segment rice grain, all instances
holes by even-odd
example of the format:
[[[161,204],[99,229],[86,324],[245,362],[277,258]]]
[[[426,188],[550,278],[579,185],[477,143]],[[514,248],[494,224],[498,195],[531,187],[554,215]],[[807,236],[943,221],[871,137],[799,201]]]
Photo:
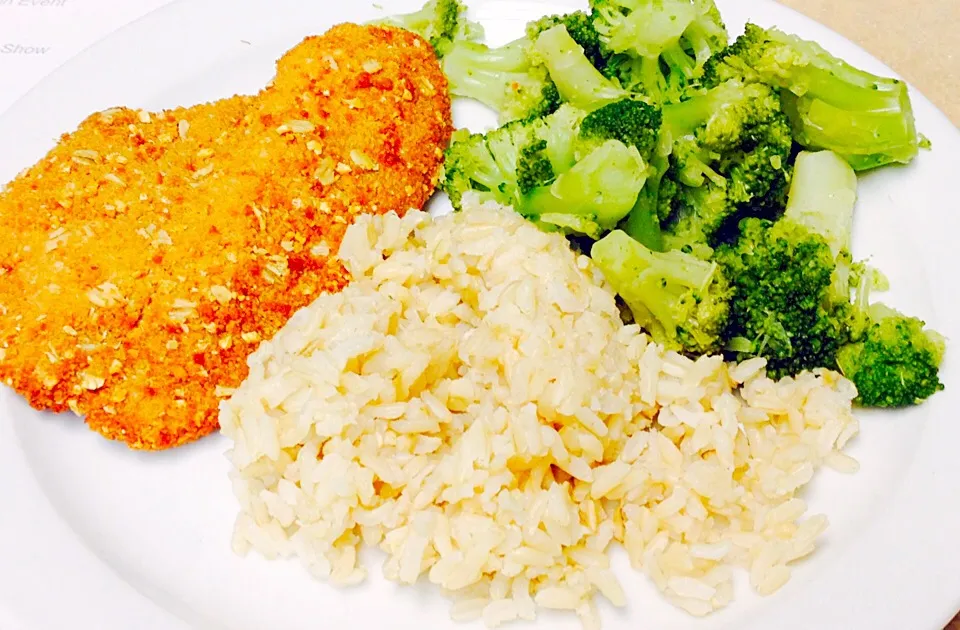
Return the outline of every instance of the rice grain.
[[[623,544],[635,569],[643,571],[673,604],[697,617],[730,604],[734,566],[746,570],[756,591],[769,595],[790,580],[790,563],[811,553],[828,523],[823,516],[808,516],[806,503],[796,496],[822,464],[853,473],[858,464],[840,450],[859,430],[850,406],[856,389],[838,374],[822,370],[775,382],[766,376],[762,359],[729,366],[719,357],[686,358],[652,343],[638,327],[623,325],[612,291],[588,258],[574,253],[561,235],[544,233],[509,209],[468,203],[464,212],[434,220],[420,212],[359,217],[345,234],[339,255],[353,281],[342,293],[319,296],[249,358],[250,377],[221,406],[221,430],[231,441],[232,483],[240,508],[232,545],[239,554],[253,548],[266,557],[298,556],[313,576],[343,585],[359,583],[366,575],[357,558],[362,543],[386,552],[385,577],[408,585],[425,578],[454,599],[451,616],[459,621],[482,619],[490,628],[517,619],[534,619],[538,608],[573,611],[588,629],[600,626],[594,598],[598,593],[619,607],[631,600],[609,567],[608,550]]]

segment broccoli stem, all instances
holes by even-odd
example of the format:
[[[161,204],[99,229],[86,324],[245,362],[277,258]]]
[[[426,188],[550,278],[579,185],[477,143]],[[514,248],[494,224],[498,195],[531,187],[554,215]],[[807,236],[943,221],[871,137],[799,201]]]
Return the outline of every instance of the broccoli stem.
[[[510,80],[503,75],[521,73],[529,64],[525,52],[519,42],[513,42],[497,49],[491,49],[480,43],[469,43],[456,46],[443,60],[443,69],[449,81],[450,90],[452,94],[477,100],[498,111],[502,109],[505,98],[503,87]]]
[[[624,232],[637,241],[653,251],[660,252],[664,251],[664,244],[661,226],[656,211],[657,196],[655,190],[658,185],[658,181],[655,183],[648,179],[644,189],[640,191],[637,202],[631,210],[621,227]],[[651,183],[654,190],[647,191]]]
[[[918,154],[918,147],[912,112],[909,116],[891,115],[891,110],[910,111],[911,106],[905,88],[897,98],[898,104],[886,103],[887,111],[850,111],[821,99],[785,94],[783,100],[785,112],[791,117],[799,143],[806,146],[828,148],[842,155],[858,171],[868,170],[891,163],[908,163]],[[872,95],[878,92],[866,90],[867,94]]]
[[[675,285],[686,289],[693,288],[702,290],[708,286],[716,271],[716,265],[676,251],[664,253],[653,252],[620,230],[615,230],[593,245],[591,252],[591,257],[617,292],[631,309],[639,325],[650,331],[662,331],[669,339],[676,336],[678,322],[674,321],[673,313],[677,311],[679,292],[672,290]]]
[[[906,84],[896,79],[880,77],[854,67],[833,56],[816,43],[773,29],[765,30],[749,24],[744,35],[734,47],[740,47],[748,63],[763,81],[785,90],[783,101],[785,110],[791,117],[797,142],[807,147],[832,150],[840,154],[858,171],[896,162],[909,163],[918,153],[920,142]]]
[[[530,114],[541,115],[549,113],[559,105],[554,87],[547,76],[546,70],[533,63],[530,57],[529,40],[519,39],[498,48],[492,49],[483,44],[474,42],[459,42],[453,45],[443,59],[443,66],[452,94],[477,100],[498,112],[502,121],[524,118]]]
[[[741,84],[734,82],[727,82],[713,88],[704,94],[699,95],[679,103],[664,105],[663,110],[664,129],[670,133],[673,140],[694,133],[696,129],[708,121],[711,116],[725,103],[731,103],[742,100],[745,96]]]
[[[685,38],[692,48],[696,61],[696,65],[702,67],[714,53],[714,43],[719,37],[725,40],[726,34],[722,29],[708,29],[703,20],[694,20],[688,27],[684,34]]]
[[[685,79],[690,80],[694,78],[696,73],[696,63],[682,47],[678,42],[664,49],[662,57],[672,71],[681,74]]]
[[[784,218],[805,227],[825,239],[836,262],[831,284],[831,296],[839,303],[848,301],[850,297],[851,258],[853,219],[858,183],[856,173],[845,159],[831,151],[808,152],[803,151],[797,157]]]
[[[582,48],[574,41],[563,25],[557,25],[541,33],[534,44],[534,48],[548,72],[563,100],[585,111],[590,112],[602,106],[627,97],[627,93],[613,84],[596,69],[585,55]]]
[[[830,151],[810,152],[803,151],[797,156],[787,204],[784,217],[802,225],[821,236],[828,242],[835,257],[850,251],[854,208],[857,197],[857,177],[852,167],[836,153]]]
[[[482,43],[472,42],[465,42],[458,45],[444,60],[445,70],[447,65],[454,71],[463,67],[467,69],[456,76],[470,77],[475,73],[478,66],[487,73],[495,73],[514,72],[528,68],[531,64],[526,50],[527,40],[523,39],[518,39],[498,48],[490,48]]]
[[[519,211],[526,216],[553,215],[575,215],[588,217],[602,228],[610,229],[631,211],[646,179],[646,166],[638,150],[615,140],[608,140],[559,176],[551,185],[535,188],[523,197]]]
[[[659,213],[659,200],[661,183],[669,167],[669,157],[672,147],[672,141],[667,134],[661,133],[650,158],[649,172],[647,180],[638,197],[637,202],[620,228],[634,239],[653,251],[660,252],[664,251],[665,246]]]

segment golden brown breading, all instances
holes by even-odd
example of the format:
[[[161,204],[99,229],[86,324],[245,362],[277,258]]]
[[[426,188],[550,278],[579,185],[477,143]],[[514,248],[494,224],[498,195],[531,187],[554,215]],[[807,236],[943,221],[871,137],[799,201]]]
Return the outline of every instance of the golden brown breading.
[[[332,256],[354,214],[421,208],[433,191],[452,126],[446,82],[431,47],[417,36],[397,29],[340,24],[322,36],[308,38],[279,60],[275,82],[256,96],[238,96],[199,106],[155,113],[120,108],[90,116],[39,163],[13,181],[0,197],[0,233],[7,235],[0,244],[0,377],[40,409],[73,410],[104,435],[141,449],[161,449],[185,443],[217,429],[217,402],[246,377],[246,357],[284,324],[290,315],[322,292],[339,290],[346,282],[345,272]]]

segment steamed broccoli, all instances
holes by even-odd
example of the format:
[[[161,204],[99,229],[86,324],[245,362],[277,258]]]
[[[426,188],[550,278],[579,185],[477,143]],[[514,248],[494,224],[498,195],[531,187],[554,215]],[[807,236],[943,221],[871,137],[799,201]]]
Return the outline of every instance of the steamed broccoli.
[[[535,39],[524,37],[495,49],[470,41],[455,42],[446,52],[443,59],[443,70],[448,78],[452,94],[475,99],[497,111],[502,122],[541,117],[554,112],[562,102],[568,102],[587,112],[626,97],[626,93],[599,73],[587,57],[584,50],[568,33],[561,21],[557,24],[539,32],[535,26],[529,29]]]
[[[475,99],[496,111],[503,122],[530,117],[538,117],[554,112],[560,105],[560,96],[545,67],[534,60],[531,53],[529,40],[522,38],[494,50],[481,43],[464,41],[451,45],[443,59],[443,70],[448,78],[451,94]]]
[[[733,286],[730,323],[726,333],[728,348],[742,356],[762,356],[768,359],[768,370],[775,378],[814,368],[835,366],[837,352],[849,341],[849,323],[852,311],[849,290],[838,290],[838,268],[848,260],[853,208],[856,198],[856,175],[843,160],[829,151],[816,154],[803,153],[797,157],[794,183],[784,216],[776,223],[754,218],[743,221],[737,242],[719,247],[715,256]]]
[[[858,404],[876,407],[913,405],[943,388],[937,375],[944,349],[943,339],[919,320],[901,314],[881,304],[869,305],[868,290],[877,279],[870,269],[850,263],[850,246],[854,203],[856,199],[856,176],[849,164],[837,154],[825,151],[798,155],[788,206],[782,219],[774,224],[754,219],[745,220],[737,243],[719,248],[716,258],[733,288],[729,326],[726,331],[727,348],[741,357],[762,355],[768,359],[768,371],[776,378],[819,367],[841,370],[859,388]],[[851,290],[857,298],[851,302]]]
[[[919,319],[906,316],[881,304],[869,307],[869,325],[861,339],[842,348],[837,356],[837,363],[842,373],[856,385],[858,392],[857,404],[870,407],[903,407],[919,403],[943,388],[938,374],[945,347],[944,340],[938,333],[924,328],[925,324]]]
[[[715,257],[731,283],[734,293],[729,326],[725,332],[729,349],[740,354],[740,358],[762,356],[768,359],[768,373],[777,378],[806,370],[834,365],[837,352],[848,341],[847,322],[849,302],[835,301],[831,288],[836,263],[826,240],[802,226],[786,219],[773,223],[760,219],[747,219],[741,226],[742,233],[735,244],[720,246]]]
[[[544,118],[512,122],[485,135],[457,132],[446,156],[444,186],[455,207],[460,207],[464,193],[471,192],[512,206],[520,213],[544,224],[596,238],[615,226],[633,207],[646,179],[647,168],[643,155],[657,139],[654,130],[659,120],[659,110],[642,102],[624,101],[610,104],[588,114],[568,104]]]
[[[789,181],[792,141],[789,122],[781,110],[779,98],[775,91],[761,84],[746,84],[731,80],[681,103],[668,105],[663,108],[662,149],[657,155],[669,154],[669,159],[652,160],[654,167],[666,170],[655,202],[664,228],[664,242],[668,249],[691,248],[708,253],[723,228],[736,225],[739,219],[751,216],[774,218],[783,210]]]
[[[606,78],[590,61],[582,48],[568,32],[564,24],[559,24],[543,31],[538,34],[533,47],[537,54],[539,60],[547,69],[563,101],[589,112],[616,101],[629,97],[628,93],[618,85]]]
[[[583,50],[585,56],[595,68],[602,69],[605,64],[605,57],[602,51],[599,36],[594,27],[592,15],[583,11],[578,11],[567,14],[546,16],[528,24],[526,30],[527,38],[531,41],[535,41],[541,33],[557,25],[562,25],[571,37]]]
[[[734,77],[750,77],[783,90],[784,109],[790,115],[796,140],[806,147],[831,150],[843,156],[857,170],[864,170],[895,162],[908,163],[916,156],[922,141],[916,130],[912,108],[906,84],[896,79],[880,77],[856,68],[834,57],[817,44],[780,31],[748,24],[743,35],[710,62],[703,82],[713,84]]]
[[[595,27],[604,49],[610,56],[605,69],[608,75],[617,78],[626,89],[643,94],[654,102],[677,102],[702,73],[703,67],[712,55],[726,46],[728,39],[725,27],[713,0],[591,0]]]
[[[591,257],[630,309],[637,324],[649,332],[655,341],[677,351],[698,354],[714,353],[721,348],[721,335],[727,325],[730,292],[726,281],[716,264],[679,251],[661,253],[652,251],[620,230],[615,230],[594,244],[591,251]]]
[[[471,41],[479,39],[483,34],[482,27],[465,18],[466,6],[459,0],[429,0],[420,10],[409,14],[390,16],[377,21],[378,24],[393,26],[413,31],[426,39],[435,49],[438,55],[442,57],[457,40]]]
[[[868,271],[863,265],[855,265],[851,256],[854,206],[856,202],[858,181],[854,171],[841,157],[830,151],[802,152],[797,156],[784,218],[804,227],[823,238],[829,247],[835,263],[831,286],[834,300],[844,302],[849,300],[852,288],[852,276],[855,272],[864,276],[863,280],[872,279],[876,274]],[[868,297],[866,284],[859,292],[865,301]]]

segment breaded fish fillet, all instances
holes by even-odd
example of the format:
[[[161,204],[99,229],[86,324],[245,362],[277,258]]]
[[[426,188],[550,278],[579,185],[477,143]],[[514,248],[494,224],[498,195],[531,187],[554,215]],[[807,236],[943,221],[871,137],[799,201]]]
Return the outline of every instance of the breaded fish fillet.
[[[216,430],[218,402],[246,377],[246,357],[285,323],[291,314],[323,292],[340,290],[348,278],[333,255],[355,214],[421,208],[432,193],[452,126],[447,85],[432,48],[416,35],[396,29],[345,24],[302,42],[279,60],[273,84],[255,96],[237,96],[208,104],[156,113],[121,108],[92,115],[36,165],[14,180],[0,196],[0,363],[0,378],[37,408],[82,413],[91,428],[138,449],[163,449],[188,442]]]

